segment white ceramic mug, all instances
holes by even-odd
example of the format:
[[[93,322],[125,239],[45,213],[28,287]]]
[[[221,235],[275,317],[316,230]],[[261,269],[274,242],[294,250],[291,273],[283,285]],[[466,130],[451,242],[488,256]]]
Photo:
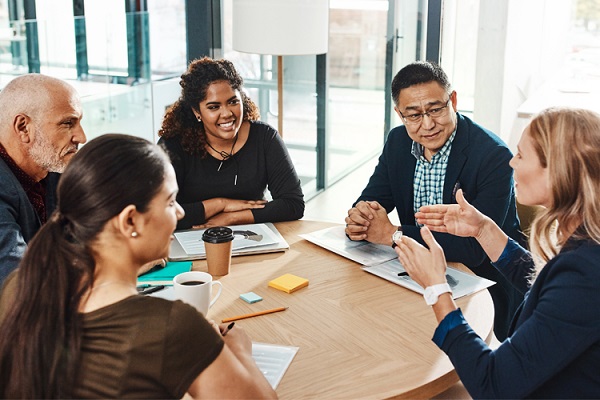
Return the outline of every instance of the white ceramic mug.
[[[211,275],[207,273],[198,271],[192,271],[179,274],[174,277],[173,282],[174,293],[175,299],[178,299],[191,305],[206,317],[209,308],[214,304],[221,294],[222,288],[222,284],[218,281],[214,281]],[[217,294],[213,297],[212,294],[212,288],[215,284],[219,286]]]

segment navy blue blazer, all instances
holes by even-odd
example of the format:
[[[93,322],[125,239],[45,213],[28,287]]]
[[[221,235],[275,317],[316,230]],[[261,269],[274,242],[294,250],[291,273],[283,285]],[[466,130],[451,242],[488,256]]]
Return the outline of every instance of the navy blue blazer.
[[[41,222],[21,185],[10,169],[2,159],[0,159],[0,288],[5,278],[18,266],[29,242],[41,226]],[[46,210],[48,217],[56,207],[56,187],[61,174],[50,173],[47,179]]]
[[[600,305],[600,245],[590,240],[577,240],[572,237],[558,254],[543,267],[515,317],[507,339],[496,350],[491,350],[483,340],[464,322],[449,331],[441,347],[447,353],[464,385],[473,398],[545,398],[569,399],[600,398],[600,318],[598,312]],[[533,264],[531,256],[516,244],[509,242],[496,266],[509,280],[522,289],[526,289]]]
[[[480,211],[495,221],[509,236],[523,244],[523,239],[519,230],[512,169],[509,165],[512,155],[504,142],[492,132],[480,126],[457,112],[457,130],[450,153],[443,190],[443,203],[448,204],[456,203],[455,195],[458,188],[463,189],[466,199]],[[424,244],[414,217],[413,187],[416,158],[411,154],[412,140],[408,135],[404,126],[398,126],[390,131],[378,164],[366,187],[356,202],[364,200],[378,201],[389,213],[395,208],[402,226],[404,234]],[[443,248],[448,261],[462,263],[470,268],[474,268],[487,261],[487,256],[474,238],[463,238],[448,234],[434,232],[434,236]]]

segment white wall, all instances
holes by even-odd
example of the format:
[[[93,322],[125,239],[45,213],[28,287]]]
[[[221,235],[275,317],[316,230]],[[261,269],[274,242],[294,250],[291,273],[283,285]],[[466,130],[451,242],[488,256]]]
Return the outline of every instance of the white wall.
[[[517,111],[524,101],[539,93],[541,86],[558,77],[567,49],[568,33],[570,28],[573,0],[493,0],[445,0],[442,25],[442,52],[441,63],[458,94],[458,110],[473,111],[473,119],[499,135],[514,149],[528,118],[518,118]]]

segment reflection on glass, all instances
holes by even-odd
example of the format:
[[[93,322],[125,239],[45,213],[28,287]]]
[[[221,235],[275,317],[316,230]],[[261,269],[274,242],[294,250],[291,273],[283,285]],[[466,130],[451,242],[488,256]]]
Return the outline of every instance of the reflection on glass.
[[[81,96],[84,116],[82,124],[89,139],[108,132],[133,134],[154,141],[165,111],[177,98],[180,90],[178,77],[186,68],[185,49],[185,39],[181,40],[181,32],[185,32],[184,0],[171,0],[169,4],[175,9],[165,21],[177,26],[161,37],[155,34],[156,44],[156,62],[151,64],[149,57],[149,44],[148,13],[125,13],[124,3],[119,0],[104,2],[88,1],[85,5],[85,15],[73,17],[73,2],[69,0],[37,0],[36,9],[39,19],[24,21],[22,15],[22,2],[10,2],[18,8],[8,13],[6,0],[0,0],[0,89],[15,76],[27,73],[36,67],[41,73],[64,79],[74,86]],[[36,58],[26,52],[31,48],[35,50]],[[178,46],[170,46],[174,40],[181,42]],[[156,66],[156,70],[149,73],[150,65]]]
[[[386,43],[388,12],[388,1],[352,1],[332,0],[330,17],[329,86],[328,116],[330,120],[328,128],[328,180],[332,182],[342,177],[349,171],[381,150],[384,136],[385,86],[390,83],[385,81]],[[356,199],[346,199],[348,205]]]
[[[327,179],[330,184],[379,151],[383,142],[385,67],[385,44],[388,0],[353,1],[332,1],[330,3],[330,30],[328,60],[328,91],[326,139],[328,163]],[[316,191],[317,162],[316,153],[317,139],[316,56],[286,56],[284,60],[284,82],[285,133],[283,137],[302,182],[304,191],[309,199]],[[277,114],[276,59],[271,56],[263,56],[239,53],[232,50],[231,40],[232,0],[223,0],[223,10],[224,55],[234,63],[244,78],[247,89],[253,92],[252,98],[260,107],[262,120],[277,127]]]

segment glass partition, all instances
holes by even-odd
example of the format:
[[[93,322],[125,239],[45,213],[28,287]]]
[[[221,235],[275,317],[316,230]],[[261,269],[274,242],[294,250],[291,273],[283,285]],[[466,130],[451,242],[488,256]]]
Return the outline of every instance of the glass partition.
[[[318,149],[317,136],[317,56],[284,56],[284,122],[283,137],[302,182],[307,200],[323,188],[316,183],[319,173],[325,174],[325,186],[330,185],[379,152],[384,141],[386,36],[388,5],[388,0],[372,0],[368,1],[348,0],[339,1],[330,0],[330,28],[326,89],[326,126],[325,149]],[[223,28],[223,46],[224,56],[235,64],[244,78],[251,97],[260,107],[262,120],[277,127],[277,61],[275,56],[255,55],[236,52],[232,48],[231,38],[232,0],[222,0]],[[317,159],[318,151],[325,151],[325,171],[318,171],[322,166]]]
[[[172,6],[165,19],[170,25],[168,34],[161,34],[164,30],[155,18],[151,19],[148,12],[126,13],[122,0],[111,0],[110,4],[104,2],[86,1],[86,16],[73,17],[73,2],[69,0],[46,1],[40,0],[36,2],[37,20],[10,20],[5,7],[7,3],[0,1],[0,89],[16,76],[27,73],[33,69],[27,49],[34,49],[39,55],[36,61],[40,73],[64,79],[74,86],[81,96],[84,116],[82,124],[89,139],[110,132],[133,134],[155,142],[165,110],[178,98],[180,92],[179,77],[186,67],[185,46],[185,17],[183,0],[172,1],[168,4],[151,3],[158,14],[161,7]],[[150,57],[150,36],[153,41],[153,61]],[[155,20],[154,28],[148,23]]]
[[[328,167],[327,172],[328,182],[335,182],[356,167],[380,152],[384,141],[385,103],[385,89],[389,82],[385,82],[386,42],[389,1],[385,0],[360,1],[354,0],[331,0],[330,5],[329,84],[328,113]],[[355,199],[346,199],[350,205]]]

